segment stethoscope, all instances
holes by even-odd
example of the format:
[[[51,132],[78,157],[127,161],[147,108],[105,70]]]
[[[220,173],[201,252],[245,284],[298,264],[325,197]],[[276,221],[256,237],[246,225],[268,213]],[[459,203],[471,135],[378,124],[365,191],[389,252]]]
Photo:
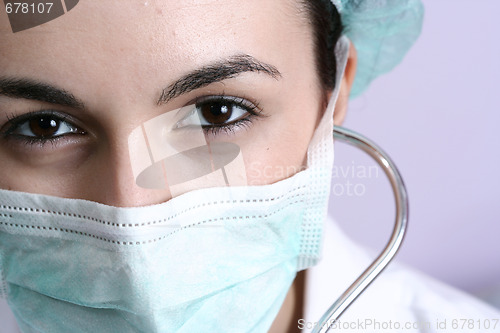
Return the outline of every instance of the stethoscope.
[[[402,177],[393,161],[390,158],[380,147],[370,140],[363,136],[350,130],[335,126],[333,132],[334,138],[345,142],[361,149],[373,158],[381,167],[386,175],[389,179],[394,194],[396,207],[396,216],[394,228],[390,240],[382,252],[371,264],[330,307],[321,318],[318,325],[314,328],[313,333],[324,333],[328,332],[343,313],[383,270],[393,258],[401,246],[407,228],[408,220],[408,199],[407,192]]]

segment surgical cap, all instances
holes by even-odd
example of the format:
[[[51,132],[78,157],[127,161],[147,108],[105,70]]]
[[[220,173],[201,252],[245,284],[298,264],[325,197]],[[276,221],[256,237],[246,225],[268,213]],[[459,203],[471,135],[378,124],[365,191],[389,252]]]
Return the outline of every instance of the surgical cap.
[[[393,69],[403,58],[420,34],[422,26],[424,9],[420,0],[332,0],[341,15],[346,34],[355,46],[358,56],[357,72],[351,93],[351,98],[361,94],[369,85],[374,78]]]

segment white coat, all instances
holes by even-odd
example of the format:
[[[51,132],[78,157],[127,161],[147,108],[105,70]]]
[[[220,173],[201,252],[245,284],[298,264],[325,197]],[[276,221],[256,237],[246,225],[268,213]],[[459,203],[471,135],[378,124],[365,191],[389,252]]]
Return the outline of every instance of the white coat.
[[[500,332],[500,311],[460,291],[402,265],[392,262],[356,301],[347,309],[330,332],[455,332]],[[372,255],[350,240],[332,219],[326,221],[322,261],[308,271],[306,279],[306,303],[304,319],[300,323],[304,332],[310,332],[312,327],[337,298],[364,270],[375,259],[376,253]]]

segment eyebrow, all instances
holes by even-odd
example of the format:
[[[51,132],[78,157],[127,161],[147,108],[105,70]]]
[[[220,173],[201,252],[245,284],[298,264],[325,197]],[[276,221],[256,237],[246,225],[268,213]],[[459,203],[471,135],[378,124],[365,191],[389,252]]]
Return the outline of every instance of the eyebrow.
[[[211,84],[235,77],[240,74],[246,72],[251,72],[264,73],[277,80],[282,77],[277,68],[273,66],[260,61],[249,55],[237,55],[231,57],[226,60],[214,63],[195,70],[179,79],[163,90],[157,104],[158,105],[164,104],[177,97],[184,94]],[[49,84],[30,79],[18,78],[0,77],[0,96],[4,96],[12,98],[34,100],[59,105],[66,106],[77,109],[85,109],[85,104],[68,91]]]
[[[252,56],[251,55],[236,55],[231,57],[226,60],[217,62],[203,67],[192,72],[184,76],[163,90],[160,98],[157,103],[159,105],[166,103],[175,98],[181,95],[214,83],[235,77],[240,74],[246,72],[251,72],[264,73],[277,80],[283,76],[276,67],[259,61]]]
[[[34,80],[26,79],[0,78],[0,95],[15,98],[40,101],[80,109],[85,109],[84,103],[68,92],[64,90],[48,84],[39,82]]]

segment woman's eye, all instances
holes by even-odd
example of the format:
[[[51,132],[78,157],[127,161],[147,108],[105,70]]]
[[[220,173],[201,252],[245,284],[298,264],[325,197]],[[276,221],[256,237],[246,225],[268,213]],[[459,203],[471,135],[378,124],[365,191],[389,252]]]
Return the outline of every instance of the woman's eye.
[[[201,105],[197,107],[200,118],[201,124],[203,126],[221,126],[233,122],[246,115],[248,111],[242,107],[228,102],[209,102]]]
[[[27,114],[9,120],[10,127],[4,132],[4,136],[14,136],[18,138],[24,138],[31,140],[46,141],[71,134],[84,134],[83,130],[67,121],[63,117],[52,114],[45,114]]]
[[[210,97],[200,101],[192,108],[188,114],[175,124],[174,128],[178,129],[190,127],[197,127],[201,126],[204,130],[208,130],[216,134],[218,130],[232,131],[235,127],[251,123],[254,118],[261,116],[257,110],[258,107],[249,102],[239,98],[221,97]]]
[[[62,120],[43,116],[35,117],[21,124],[16,131],[12,134],[25,135],[23,136],[46,138],[54,137],[72,133],[77,133],[79,129]]]

